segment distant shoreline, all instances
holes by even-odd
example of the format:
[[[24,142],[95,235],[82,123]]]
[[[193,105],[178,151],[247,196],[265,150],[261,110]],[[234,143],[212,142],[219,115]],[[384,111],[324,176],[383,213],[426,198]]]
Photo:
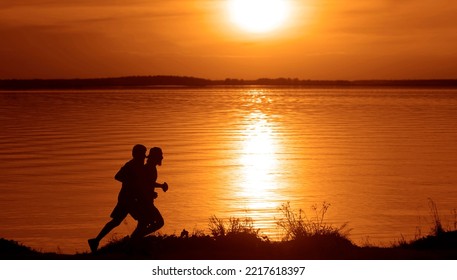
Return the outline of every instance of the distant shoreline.
[[[457,88],[457,79],[428,79],[406,80],[304,80],[288,78],[263,78],[252,80],[235,79],[213,80],[193,77],[179,76],[129,76],[125,77],[101,78],[75,79],[0,79],[0,90],[59,90],[66,89],[71,90],[118,89],[143,89],[166,88],[191,88],[252,86],[275,87],[323,88],[367,88],[371,87],[382,88]]]

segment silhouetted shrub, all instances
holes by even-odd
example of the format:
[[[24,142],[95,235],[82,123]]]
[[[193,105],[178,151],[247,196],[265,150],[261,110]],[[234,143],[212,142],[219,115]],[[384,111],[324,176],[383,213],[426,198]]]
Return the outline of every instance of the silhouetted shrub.
[[[309,237],[322,236],[327,237],[347,239],[350,229],[347,229],[347,222],[340,227],[336,227],[327,223],[324,219],[330,205],[330,204],[324,201],[321,208],[319,208],[314,204],[311,209],[314,212],[314,216],[310,217],[300,208],[297,212],[292,210],[289,202],[282,205],[279,210],[282,212],[283,216],[277,221],[277,225],[284,230],[284,235],[283,239],[284,241],[301,239]]]

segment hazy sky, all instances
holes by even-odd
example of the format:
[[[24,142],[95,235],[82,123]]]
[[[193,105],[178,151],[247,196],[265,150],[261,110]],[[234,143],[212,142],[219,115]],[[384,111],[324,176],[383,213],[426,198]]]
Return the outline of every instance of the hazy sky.
[[[214,79],[235,78],[287,77],[305,79],[364,79],[457,78],[457,0],[290,0],[293,11],[282,26],[272,32],[261,34],[248,33],[235,26],[229,19],[226,0],[147,0],[57,0],[0,0],[0,79],[11,78],[73,78],[139,75],[183,75]]]

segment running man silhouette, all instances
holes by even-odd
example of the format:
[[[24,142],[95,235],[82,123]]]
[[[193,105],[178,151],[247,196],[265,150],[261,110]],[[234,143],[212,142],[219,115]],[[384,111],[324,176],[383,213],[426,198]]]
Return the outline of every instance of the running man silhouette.
[[[118,196],[118,201],[110,216],[112,219],[105,225],[96,237],[87,241],[92,252],[97,251],[100,242],[111,230],[120,225],[121,222],[130,214],[134,219],[138,220],[140,211],[138,203],[139,198],[141,195],[141,190],[144,179],[144,162],[146,155],[147,148],[144,145],[138,144],[132,148],[132,159],[125,164],[115,175],[115,179],[123,183]]]
[[[158,195],[155,191],[156,188],[161,188],[165,193],[168,189],[168,185],[165,181],[163,184],[157,183],[158,174],[157,167],[162,165],[163,155],[162,151],[159,147],[150,148],[149,154],[147,157],[147,161],[144,167],[144,174],[142,188],[140,192],[141,194],[138,201],[138,224],[131,237],[134,242],[151,233],[158,230],[164,226],[164,220],[161,214],[154,204],[154,199],[156,199]]]

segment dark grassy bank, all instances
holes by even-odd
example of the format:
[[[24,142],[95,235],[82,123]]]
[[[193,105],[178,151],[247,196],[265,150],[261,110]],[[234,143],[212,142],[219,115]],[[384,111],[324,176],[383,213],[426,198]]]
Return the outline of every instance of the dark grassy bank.
[[[291,260],[295,259],[312,260],[438,260],[457,259],[457,231],[447,232],[440,236],[428,236],[410,243],[386,248],[366,246],[360,247],[353,244],[348,239],[331,238],[316,236],[296,240],[276,242],[271,242],[245,235],[235,235],[217,239],[210,236],[191,236],[187,238],[183,238],[176,236],[149,236],[145,238],[135,247],[131,246],[127,237],[121,240],[114,241],[103,247],[95,253],[83,253],[70,255],[53,253],[42,253],[11,240],[0,239],[0,259],[7,260],[118,260],[141,259],[182,260],[230,260],[234,259],[245,260],[253,259],[260,260]]]
[[[142,259],[181,260],[231,260],[235,259],[244,260],[254,259],[259,260],[291,260],[295,259],[312,260],[438,260],[457,259],[457,230],[444,230],[438,216],[435,216],[435,223],[429,235],[410,241],[400,241],[387,248],[367,245],[363,246],[356,246],[348,237],[350,232],[345,225],[336,228],[323,220],[330,204],[324,203],[321,208],[313,207],[314,215],[310,218],[301,210],[293,212],[288,204],[282,206],[283,217],[277,221],[278,226],[284,230],[284,237],[282,241],[270,241],[267,236],[262,236],[259,230],[254,227],[252,219],[231,218],[227,220],[220,219],[214,216],[210,218],[209,225],[210,234],[206,234],[201,231],[190,234],[183,232],[181,236],[171,235],[155,235],[146,237],[136,244],[132,244],[128,237],[118,240],[114,240],[94,253],[80,253],[71,255],[52,253],[43,253],[10,240],[0,239],[0,258],[14,260],[28,259],[73,260],[119,260]]]

